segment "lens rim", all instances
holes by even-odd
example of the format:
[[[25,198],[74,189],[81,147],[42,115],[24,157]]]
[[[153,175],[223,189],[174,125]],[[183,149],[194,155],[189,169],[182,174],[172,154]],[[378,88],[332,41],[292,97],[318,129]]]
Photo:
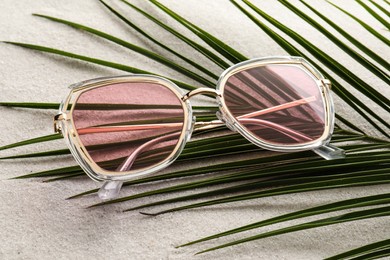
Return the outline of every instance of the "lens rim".
[[[70,86],[70,92],[60,105],[59,112],[63,114],[66,119],[61,121],[61,127],[63,135],[72,154],[81,167],[91,179],[98,181],[124,181],[145,175],[157,172],[165,168],[176,160],[182,151],[192,132],[194,123],[191,105],[188,100],[183,101],[184,91],[171,81],[164,78],[152,75],[128,75],[124,76],[108,77],[94,79],[74,84]],[[178,141],[175,147],[169,156],[162,161],[152,166],[135,170],[119,172],[108,171],[98,166],[91,157],[82,143],[76,130],[73,118],[73,113],[77,99],[83,93],[89,90],[113,84],[124,83],[129,83],[131,82],[153,83],[161,85],[171,90],[177,97],[182,107],[184,115],[183,127]]]
[[[222,94],[217,97],[219,108],[223,116],[230,126],[242,135],[248,140],[254,144],[265,149],[281,152],[294,152],[314,149],[326,145],[330,142],[334,127],[334,120],[335,114],[333,101],[330,92],[331,85],[315,67],[301,57],[287,56],[274,56],[272,57],[268,57],[253,59],[239,63],[229,68],[222,73],[217,84],[217,91]],[[233,75],[241,71],[271,64],[297,65],[304,71],[313,77],[321,93],[324,106],[325,117],[324,124],[324,132],[318,139],[302,144],[284,144],[284,145],[272,143],[258,138],[244,127],[231,112],[226,104],[224,96],[224,90],[228,79]]]

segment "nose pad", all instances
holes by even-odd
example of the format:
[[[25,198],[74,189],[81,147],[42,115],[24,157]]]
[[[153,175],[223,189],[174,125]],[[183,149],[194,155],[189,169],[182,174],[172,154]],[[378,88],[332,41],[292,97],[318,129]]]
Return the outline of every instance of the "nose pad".
[[[234,122],[233,122],[227,118],[219,111],[217,111],[216,114],[217,118],[225,124],[231,131],[236,132],[237,132],[237,131],[234,125]]]

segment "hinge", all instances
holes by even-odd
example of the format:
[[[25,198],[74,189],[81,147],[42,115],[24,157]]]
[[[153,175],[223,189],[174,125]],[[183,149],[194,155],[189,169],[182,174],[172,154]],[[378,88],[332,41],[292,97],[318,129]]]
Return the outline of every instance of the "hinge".
[[[332,88],[332,85],[330,80],[326,79],[322,79],[321,82],[330,89]]]
[[[60,134],[62,134],[62,129],[61,124],[59,124],[60,121],[65,120],[66,120],[66,114],[62,113],[55,115],[54,118],[54,132]]]

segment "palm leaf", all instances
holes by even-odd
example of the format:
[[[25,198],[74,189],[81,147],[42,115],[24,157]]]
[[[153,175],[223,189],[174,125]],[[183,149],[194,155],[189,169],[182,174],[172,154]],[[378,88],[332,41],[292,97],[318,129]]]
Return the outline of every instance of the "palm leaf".
[[[309,16],[286,0],[279,0],[282,4],[288,8],[297,15],[310,24],[319,31],[340,48],[354,59],[379,78],[383,80],[385,83],[390,84],[390,79],[388,73],[384,71],[355,51],[343,42],[329,31],[322,26],[314,19]],[[372,91],[373,96],[379,97],[383,100],[389,104],[389,100],[373,88],[365,84],[365,85],[369,87],[369,91]],[[345,31],[344,35],[349,35]],[[390,68],[388,63],[386,68]],[[328,18],[327,20],[328,24],[330,21]],[[321,18],[324,18],[323,14]],[[317,16],[319,13],[317,11]],[[341,29],[340,27],[336,26],[337,27]],[[352,39],[352,37],[349,38]]]
[[[85,26],[80,24],[57,18],[39,14],[33,14],[36,16],[48,19],[55,22],[61,23],[92,34],[105,39],[109,41],[113,42],[126,48],[134,51],[171,68],[182,74],[199,82],[200,83],[210,87],[214,86],[214,84],[208,80],[200,76],[196,73],[189,70],[183,67],[160,55],[152,52],[146,49],[140,47],[131,43],[118,38],[101,31]]]
[[[54,156],[70,154],[70,150],[68,149],[57,149],[59,150],[54,150],[41,152],[31,153],[21,154],[8,156],[0,157],[0,160],[13,159],[21,159],[26,158],[43,157]]]
[[[390,203],[390,193],[386,194],[383,194],[352,199],[340,201],[333,203],[323,205],[282,215],[269,219],[244,226],[217,234],[207,237],[193,241],[187,243],[179,246],[180,247],[186,246],[206,241],[213,239],[238,233],[262,227],[296,219],[303,218],[315,215],[327,213],[335,211],[361,207],[381,205],[388,204]]]
[[[49,53],[55,54],[79,60],[85,61],[96,64],[128,72],[138,74],[148,74],[162,76],[157,74],[136,68],[121,64],[117,63],[89,57],[81,55],[60,50],[43,46],[38,45],[21,43],[15,42],[4,42],[6,43],[22,47],[39,51]],[[168,78],[173,82],[179,86],[184,89],[191,90],[198,88],[183,82]]]
[[[348,82],[358,90],[369,97],[384,109],[389,112],[390,112],[389,102],[387,98],[374,97],[375,93],[371,93],[372,89],[369,85],[360,79],[345,67],[295,32],[286,26],[277,21],[258,8],[247,0],[242,1],[258,14],[299,43],[319,60]],[[282,47],[286,45],[290,45],[288,49],[284,48],[292,55],[299,55],[304,57],[317,66],[318,69],[331,80],[334,86],[333,90],[345,101],[356,109],[352,102],[362,108],[373,117],[386,126],[389,131],[390,127],[388,122],[379,116],[365,105],[357,98],[343,87],[332,77],[317,64],[307,57],[307,55],[304,55],[285,41],[283,41]],[[235,5],[264,30],[264,25],[258,20],[232,0]],[[390,137],[388,133],[377,126],[373,121],[368,119],[361,110],[357,110],[360,114],[383,134],[388,137]],[[282,39],[282,37],[278,35],[267,27],[268,35],[273,34],[273,39]],[[294,51],[289,51],[292,47]]]
[[[361,0],[357,0],[357,4],[358,3],[365,9],[376,19],[381,23],[389,30],[390,30],[390,23],[389,23],[377,13],[367,5],[363,2]],[[381,8],[379,4],[373,3],[375,6]],[[389,14],[388,11],[387,14]],[[385,9],[380,9],[383,10]],[[386,14],[386,11],[385,12]]]
[[[303,4],[307,7],[319,17],[332,27],[349,41],[362,51],[368,56],[377,62],[385,68],[390,68],[390,64],[388,62],[375,52],[368,48],[362,43],[347,32],[344,30],[330,19],[304,1],[300,0]],[[331,33],[330,35],[334,37]]]
[[[243,243],[265,238],[298,231],[316,228],[324,226],[337,224],[345,222],[367,219],[368,218],[381,217],[390,216],[390,208],[388,205],[387,207],[383,207],[353,212],[340,215],[333,217],[326,218],[293,226],[275,230],[250,237],[242,239],[215,247],[204,250],[198,253],[198,254],[212,251],[218,249],[224,248],[230,246],[237,245]]]
[[[387,173],[389,169],[387,168],[381,173],[372,175],[355,177],[337,176],[333,178],[329,176],[321,177],[304,177],[300,178],[295,177],[293,180],[271,181],[260,181],[242,185],[237,185],[232,187],[226,188],[212,192],[201,193],[145,204],[127,209],[124,211],[136,210],[147,207],[182,201],[186,201],[190,199],[206,197],[234,192],[240,192],[252,189],[260,189],[268,186],[271,187],[274,185],[284,185],[280,188],[276,188],[265,191],[261,191],[226,197],[222,199],[216,199],[198,203],[190,204],[161,211],[155,213],[143,212],[143,214],[150,215],[159,215],[179,211],[215,205],[255,199],[266,197],[321,190],[372,185],[386,184],[390,183],[390,180]],[[93,207],[110,204],[114,202],[121,202],[152,195],[175,191],[171,188],[162,191],[160,190],[145,194],[140,194],[118,199],[108,202],[103,202],[90,206]],[[356,176],[356,173],[351,174]]]
[[[59,103],[46,103],[28,102],[0,102],[0,106],[9,107],[29,108],[32,109],[56,109],[56,111],[59,107]]]
[[[60,103],[53,103],[31,102],[0,102],[0,106],[9,107],[19,108],[40,109],[51,109],[58,110]],[[192,106],[193,109],[196,114],[197,110],[204,111],[210,111],[214,112],[218,110],[218,108],[214,106],[198,106],[194,105],[196,106]],[[120,108],[133,109],[137,107],[142,107],[142,109],[153,107],[150,105],[145,106],[141,105],[135,105],[125,104],[124,106],[122,105],[119,107],[117,106],[116,108]],[[96,106],[94,108],[97,109],[96,107],[100,104],[84,104],[91,108],[91,105],[92,105]],[[106,109],[107,108],[107,104],[105,105],[98,109],[100,109],[104,108]],[[79,109],[83,109],[83,105],[80,105]],[[110,108],[112,108],[114,104],[110,104]],[[70,104],[69,109],[71,106]]]
[[[116,10],[102,0],[99,0],[107,9],[115,15],[129,26],[136,30],[138,32],[143,36],[148,39],[155,44],[161,47],[176,56],[183,60],[197,69],[201,71],[215,80],[219,77],[204,67],[195,62],[188,58],[177,52],[171,48],[163,44],[159,41],[143,30],[138,26],[133,23],[128,19],[121,14]]]
[[[281,165],[266,166],[266,163],[272,162],[276,157],[272,156],[255,160],[240,161],[239,167],[257,166],[249,169],[238,169],[229,174],[205,179],[195,182],[188,183],[125,197],[110,201],[100,203],[93,206],[103,205],[126,201],[147,196],[180,191],[195,188],[205,187],[241,181],[255,180],[255,182],[230,187],[219,190],[209,192],[193,194],[190,198],[197,198],[236,191],[248,190],[250,187],[258,189],[259,188],[272,187],[277,184],[283,183],[274,183],[273,179],[269,183],[262,178],[271,177],[276,178],[281,175],[283,181],[289,177],[294,177],[294,179],[289,179],[287,183],[294,184],[298,183],[297,187],[293,187],[287,192],[303,191],[307,188],[318,188],[320,183],[324,188],[331,184],[326,182],[327,178],[331,179],[333,174],[329,174],[329,168],[336,174],[340,171],[345,172],[352,171],[352,178],[362,175],[366,175],[370,166],[373,166],[374,174],[377,174],[376,170],[385,170],[379,174],[386,174],[388,170],[386,164],[389,164],[389,152],[371,152],[372,157],[368,158],[365,154],[348,155],[348,159],[335,161],[323,161],[316,158],[309,160],[302,156],[300,161],[295,158],[291,161],[286,161]],[[200,168],[168,174],[163,178],[176,177],[182,177],[190,175],[206,173],[207,169]],[[209,167],[209,171],[215,172],[236,169],[239,163],[232,163],[220,164]],[[316,183],[311,186],[307,187],[307,185],[299,186],[304,180],[296,180],[297,176],[306,174],[309,175],[324,173],[323,177],[305,177],[310,182]],[[191,199],[187,196],[157,202],[137,207],[138,208],[151,206]],[[223,203],[232,201],[222,199],[194,205],[194,207],[203,206],[211,204]],[[281,188],[274,191],[283,194],[289,189]],[[343,183],[332,182],[338,187],[342,187]],[[340,175],[335,175],[336,178],[344,179],[346,176]],[[268,192],[259,191],[260,197]],[[361,168],[364,164],[366,170],[361,173]],[[256,197],[244,195],[245,198],[251,199]],[[359,181],[363,181],[360,179],[351,179],[352,182]],[[161,178],[154,177],[154,180],[160,180]],[[351,185],[349,181],[346,185]],[[366,151],[370,149],[366,147]],[[299,173],[296,172],[299,168]]]
[[[374,243],[364,246],[336,255],[332,257],[326,258],[326,260],[348,259],[355,259],[358,257],[362,259],[376,259],[382,257],[389,256],[390,254],[389,250],[390,246],[390,239],[386,239],[388,240],[385,240]]]
[[[378,125],[369,117],[366,114],[367,111],[372,117],[379,118],[379,120],[384,123],[383,119],[376,115],[376,113],[370,109],[362,102],[352,94],[344,88],[342,87],[340,83],[328,73],[320,68],[322,67],[318,65],[317,66],[324,75],[331,80],[334,87],[333,91],[340,97],[358,113],[380,132],[387,137],[389,135]],[[317,64],[315,62],[302,52],[296,48],[283,37],[276,33],[263,23],[257,19],[250,13],[234,1],[232,1],[233,4],[257,25],[266,33],[277,43],[291,55],[296,56],[302,56],[313,64]],[[259,9],[248,2],[245,2],[252,8],[257,12],[268,18],[268,20],[275,20],[263,12]]]
[[[76,172],[82,172],[80,166],[70,166],[68,167],[61,168],[50,170],[49,170],[37,173],[33,173],[16,177],[13,179],[20,179],[36,177],[44,177],[61,175],[68,174],[72,174]]]
[[[339,10],[341,11],[357,22],[363,27],[370,33],[378,39],[384,43],[388,46],[390,46],[390,41],[382,35],[376,31],[376,30],[360,19],[350,13],[339,7],[335,4],[328,1],[328,2]]]
[[[172,28],[168,26],[139,8],[125,0],[121,0],[127,5],[146,17],[147,18],[155,23],[165,30],[169,32],[190,46],[210,60],[214,62],[215,64],[224,69],[228,68],[231,65],[225,61],[217,55],[211,51],[199,44],[180,33]]]
[[[369,2],[379,9],[381,11],[388,17],[390,16],[390,12],[383,7],[379,4],[372,0],[369,0]]]
[[[17,147],[33,144],[44,142],[46,142],[61,139],[62,137],[61,135],[57,134],[53,134],[49,135],[43,136],[40,137],[26,140],[11,144],[0,147],[0,150],[4,150]]]
[[[200,38],[211,47],[215,50],[233,63],[237,63],[249,59],[231,47],[214,36],[208,33],[204,30],[190,22],[167,7],[155,0],[150,0],[151,4],[152,3],[174,19],[180,23]]]

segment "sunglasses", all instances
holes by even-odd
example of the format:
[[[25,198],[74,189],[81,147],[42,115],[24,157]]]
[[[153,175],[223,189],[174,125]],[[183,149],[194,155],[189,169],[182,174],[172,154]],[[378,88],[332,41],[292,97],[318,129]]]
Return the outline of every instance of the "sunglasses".
[[[94,79],[72,85],[70,93],[60,106],[60,112],[54,118],[55,132],[62,133],[73,156],[90,178],[104,183],[98,194],[101,199],[111,199],[117,196],[124,181],[137,177],[157,172],[168,166],[179,156],[194,130],[215,128],[225,125],[231,130],[239,133],[249,141],[262,148],[279,152],[293,152],[311,150],[326,159],[336,159],[345,157],[344,151],[329,144],[334,126],[334,107],[330,92],[331,83],[326,79],[307,61],[299,57],[271,57],[249,60],[235,65],[224,71],[219,80],[216,89],[206,88],[198,88],[186,93],[171,81],[160,77],[148,75],[134,75]],[[216,98],[219,109],[216,114],[218,119],[205,122],[196,122],[189,99],[200,94]]]

